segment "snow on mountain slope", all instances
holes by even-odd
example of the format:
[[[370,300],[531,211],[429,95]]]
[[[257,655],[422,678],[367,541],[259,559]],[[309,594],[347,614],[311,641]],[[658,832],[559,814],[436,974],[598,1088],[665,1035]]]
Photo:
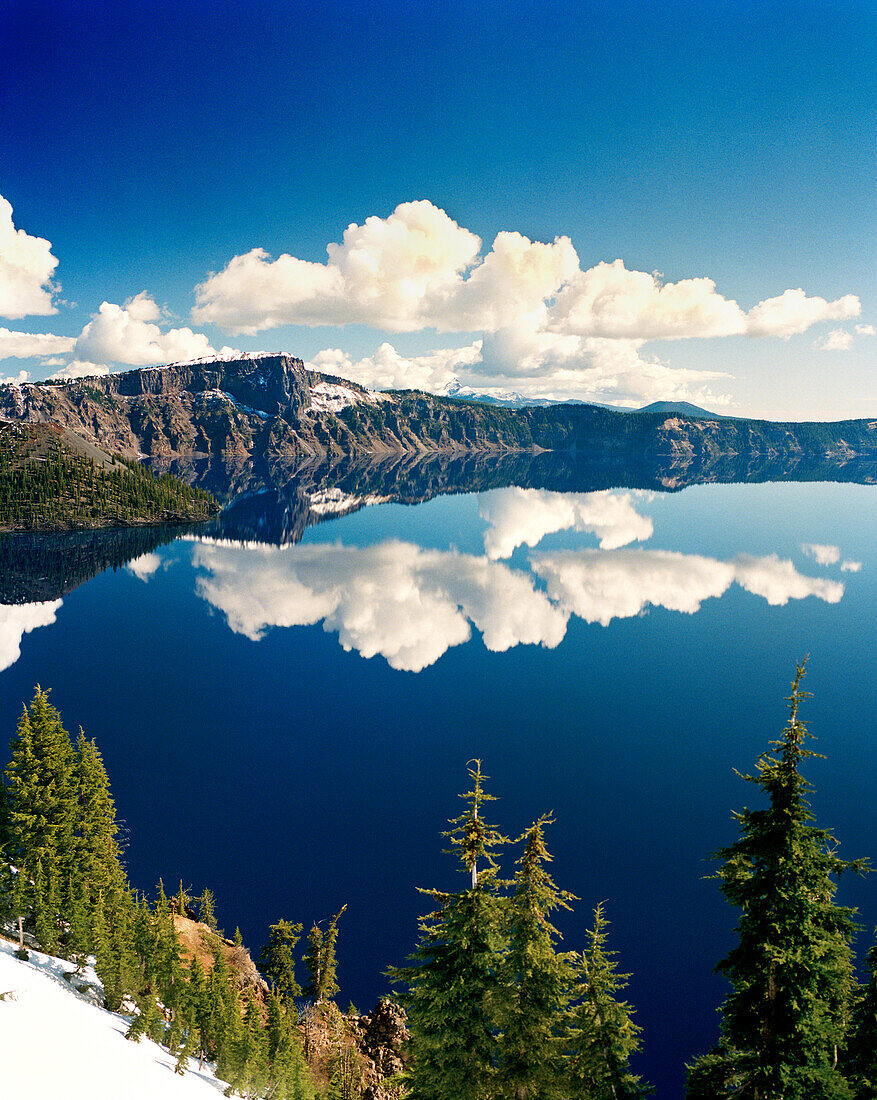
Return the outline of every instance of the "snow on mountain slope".
[[[5,1100],[217,1100],[224,1087],[205,1066],[200,1072],[195,1061],[183,1077],[174,1073],[175,1058],[147,1038],[136,1044],[124,1038],[130,1019],[95,1006],[72,990],[61,975],[73,969],[72,964],[31,950],[28,963],[14,958],[15,945],[0,939],[0,1095]],[[86,973],[83,980],[95,982],[94,973]]]

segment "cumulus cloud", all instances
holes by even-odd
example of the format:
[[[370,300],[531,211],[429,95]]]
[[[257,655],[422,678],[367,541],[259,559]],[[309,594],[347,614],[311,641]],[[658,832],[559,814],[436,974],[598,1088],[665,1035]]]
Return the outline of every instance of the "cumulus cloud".
[[[565,633],[567,616],[535,588],[531,577],[483,557],[425,549],[411,544],[392,541],[361,549],[336,545],[303,545],[281,548],[248,548],[205,542],[194,545],[194,563],[204,571],[197,579],[197,593],[224,614],[231,629],[256,641],[271,626],[311,625],[322,621],[324,630],[337,633],[342,647],[368,657],[381,653],[393,668],[416,672],[435,662],[449,648],[467,641],[475,625],[489,650],[502,651],[519,644],[558,645]]]
[[[631,494],[603,491],[586,494],[559,493],[532,489],[509,488],[494,491],[482,496],[479,501],[479,514],[489,525],[484,537],[485,552],[491,560],[509,558],[518,546],[525,544],[534,548],[548,534],[562,530],[573,530],[595,534],[601,549],[615,549],[636,540],[642,541],[651,537],[653,530],[652,520],[636,512]]]
[[[844,560],[840,566],[841,570],[845,572],[858,572],[862,569],[862,564],[860,561],[850,560]]]
[[[424,200],[400,204],[387,219],[373,216],[346,229],[341,244],[329,244],[327,263],[314,263],[285,254],[273,260],[260,247],[233,258],[222,272],[212,274],[197,287],[193,319],[247,334],[284,324],[324,325],[363,324],[395,333],[420,330],[497,332],[534,314],[547,331],[569,336],[640,340],[749,334],[789,336],[823,320],[846,319],[859,314],[859,300],[850,294],[833,302],[792,289],[759,303],[746,315],[737,302],[720,295],[713,280],[704,276],[666,283],[656,274],[627,269],[621,259],[582,271],[572,241],[564,235],[549,243],[532,241],[514,230],[497,233],[490,251],[482,258],[480,238],[454,221],[445,211]]]
[[[846,320],[859,315],[862,307],[857,296],[849,294],[831,302],[817,296],[808,297],[802,289],[787,289],[782,295],[760,301],[747,315],[747,333],[756,336],[774,336],[786,339],[794,335],[805,331],[814,324],[825,321]]]
[[[52,255],[50,242],[42,238],[29,236],[24,230],[14,228],[13,208],[7,200],[0,195],[0,316],[16,319],[30,315],[49,315],[57,312],[52,301],[53,288],[51,281],[59,261]]]
[[[855,327],[856,334],[862,336],[872,336],[877,334],[877,328],[871,324],[857,324]]]
[[[321,350],[306,364],[313,369],[350,378],[370,388],[416,388],[440,393],[454,380],[479,392],[500,396],[509,389],[531,398],[603,401],[634,407],[657,399],[684,400],[716,408],[731,404],[731,394],[711,390],[709,381],[731,377],[726,372],[675,368],[641,353],[642,341],[570,337],[536,331],[524,322],[458,348],[443,349],[418,356],[403,356],[389,343],[382,344],[374,355],[356,359],[336,348]]]
[[[481,358],[481,341],[471,345],[453,349],[441,349],[418,356],[402,356],[387,342],[381,344],[374,355],[355,360],[341,349],[334,348],[321,350],[305,365],[310,369],[347,378],[373,389],[418,389],[438,393]]]
[[[30,375],[28,371],[22,370],[17,375],[5,377],[0,377],[0,385],[6,385],[8,384],[19,385],[30,380]]]
[[[572,335],[631,339],[678,338],[696,336],[725,336],[742,332],[745,326],[745,316],[737,303],[726,299],[716,292],[716,284],[710,278],[692,278],[664,284],[657,275],[627,269],[621,259],[610,263],[602,262],[587,270],[577,272],[558,296],[550,314],[548,327],[552,330]]]
[[[840,561],[841,551],[838,546],[830,544],[801,543],[801,551],[806,555],[813,558],[817,563],[824,566],[835,564]]]
[[[10,668],[19,658],[21,642],[24,635],[40,627],[47,626],[55,622],[55,616],[62,603],[61,599],[56,601],[21,605],[0,605],[0,671]]]
[[[206,336],[187,327],[177,328],[163,332],[155,322],[160,316],[159,308],[147,292],[142,292],[123,306],[103,301],[98,311],[86,325],[75,342],[76,359],[92,362],[109,362],[135,366],[143,366],[187,360],[216,353]]]
[[[105,364],[96,363],[84,360],[75,359],[62,368],[49,376],[50,380],[72,380],[82,378],[108,375],[109,367]]]
[[[816,342],[815,346],[820,350],[827,351],[838,351],[849,350],[852,346],[854,337],[852,333],[839,328],[833,329],[820,340]]]
[[[234,257],[222,272],[211,276],[196,288],[195,321],[216,323],[235,332],[251,333],[286,323],[312,325],[362,323],[393,331],[410,331],[424,327],[427,299],[451,295],[459,275],[474,263],[481,247],[481,239],[458,225],[444,211],[425,201],[402,203],[388,218],[368,217],[363,225],[351,224],[343,234],[343,243],[327,245],[328,263],[318,264],[283,255],[273,262],[262,248]]]
[[[545,581],[547,594],[559,606],[589,622],[607,625],[614,619],[637,616],[649,605],[691,614],[699,610],[704,599],[720,597],[735,582],[774,605],[812,595],[831,603],[839,602],[844,590],[840,583],[800,575],[790,562],[772,556],[761,558],[740,556],[729,562],[671,551],[622,549],[613,551],[584,550],[534,554],[531,559],[534,571]]]
[[[61,337],[46,333],[38,333],[34,334],[14,331],[0,327],[0,359],[9,358],[28,358],[61,355],[72,351],[75,344],[75,338]]]

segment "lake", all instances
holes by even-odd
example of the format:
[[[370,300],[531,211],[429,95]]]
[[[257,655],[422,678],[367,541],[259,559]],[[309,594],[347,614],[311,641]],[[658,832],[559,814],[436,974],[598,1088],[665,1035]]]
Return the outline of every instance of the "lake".
[[[559,921],[568,948],[581,947],[594,905],[603,901],[645,1043],[635,1065],[667,1099],[682,1096],[683,1063],[713,1044],[726,983],[712,969],[733,942],[734,914],[709,878],[711,853],[737,836],[730,812],[759,797],[738,777],[782,730],[795,661],[810,653],[805,717],[827,759],[809,762],[817,821],[835,831],[844,857],[877,856],[874,609],[877,605],[874,484],[809,481],[697,484],[633,477],[613,488],[586,478],[521,476],[486,464],[417,478],[409,467],[302,473],[281,485],[227,479],[230,508],[209,528],[8,537],[0,542],[0,722],[9,736],[36,683],[49,688],[68,728],[98,739],[126,829],[128,873],[136,887],[210,886],[226,933],[238,926],[255,954],[278,917],[311,924],[348,905],[339,933],[340,1002],[367,1010],[388,987],[382,972],[403,962],[417,941],[417,917],[429,906],[414,887],[466,887],[439,835],[467,786],[466,762],[480,757],[493,794],[492,819],[510,836],[550,809],[557,818],[548,835],[554,879],[583,900]],[[840,901],[861,907],[860,959],[877,921],[877,877],[841,883]]]

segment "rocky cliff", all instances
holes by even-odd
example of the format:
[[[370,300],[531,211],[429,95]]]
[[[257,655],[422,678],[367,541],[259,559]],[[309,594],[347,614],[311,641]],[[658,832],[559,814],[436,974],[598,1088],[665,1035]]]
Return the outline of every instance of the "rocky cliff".
[[[739,455],[827,457],[844,461],[877,453],[877,421],[797,424],[673,415],[658,411],[632,415],[591,405],[565,405],[512,409],[409,391],[378,394],[349,381],[306,370],[301,360],[285,355],[258,355],[229,360],[212,359],[61,383],[0,386],[0,419],[58,423],[108,451],[164,462],[176,459],[277,460],[362,454],[583,451],[600,461],[622,453],[668,456],[681,459]]]

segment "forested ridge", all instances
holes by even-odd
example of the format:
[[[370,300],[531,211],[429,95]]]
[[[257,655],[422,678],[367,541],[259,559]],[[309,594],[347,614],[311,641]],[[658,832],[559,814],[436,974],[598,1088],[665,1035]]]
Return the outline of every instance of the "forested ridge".
[[[630,1066],[644,1039],[624,995],[627,981],[610,946],[607,909],[597,905],[584,945],[565,948],[551,915],[579,901],[552,879],[546,835],[553,817],[544,814],[513,841],[492,824],[491,797],[479,760],[470,762],[471,786],[443,836],[464,880],[460,891],[422,889],[429,912],[421,918],[420,939],[407,963],[387,971],[396,992],[368,1017],[338,1009],[337,946],[346,906],[309,929],[285,917],[269,927],[259,961],[261,980],[240,941],[218,930],[214,894],[181,886],[169,897],[161,883],[151,899],[128,881],[110,786],[97,745],[82,732],[72,741],[46,692],[39,688],[18,723],[0,790],[0,923],[25,957],[32,946],[74,961],[79,972],[92,955],[107,1007],[130,1015],[129,1039],[148,1035],[173,1051],[181,1074],[191,1061],[211,1060],[228,1086],[226,1095],[304,1100],[631,1100],[652,1091]],[[736,812],[739,840],[716,853],[719,888],[739,913],[736,945],[716,967],[730,983],[715,1047],[688,1065],[688,1100],[875,1100],[877,1096],[877,945],[867,954],[868,981],[857,982],[852,946],[856,912],[834,903],[838,875],[869,870],[868,860],[841,860],[834,837],[814,823],[801,766],[816,756],[800,713],[802,664],[793,680],[788,723],[743,779],[760,791],[760,808]],[[376,1018],[395,1026],[396,1048],[377,1056],[367,1031]]]
[[[72,444],[69,435],[51,426],[0,424],[0,530],[24,531],[68,529],[206,519],[218,512],[218,505],[207,491],[191,487],[169,474],[156,475],[136,461],[110,455],[82,453]]]

